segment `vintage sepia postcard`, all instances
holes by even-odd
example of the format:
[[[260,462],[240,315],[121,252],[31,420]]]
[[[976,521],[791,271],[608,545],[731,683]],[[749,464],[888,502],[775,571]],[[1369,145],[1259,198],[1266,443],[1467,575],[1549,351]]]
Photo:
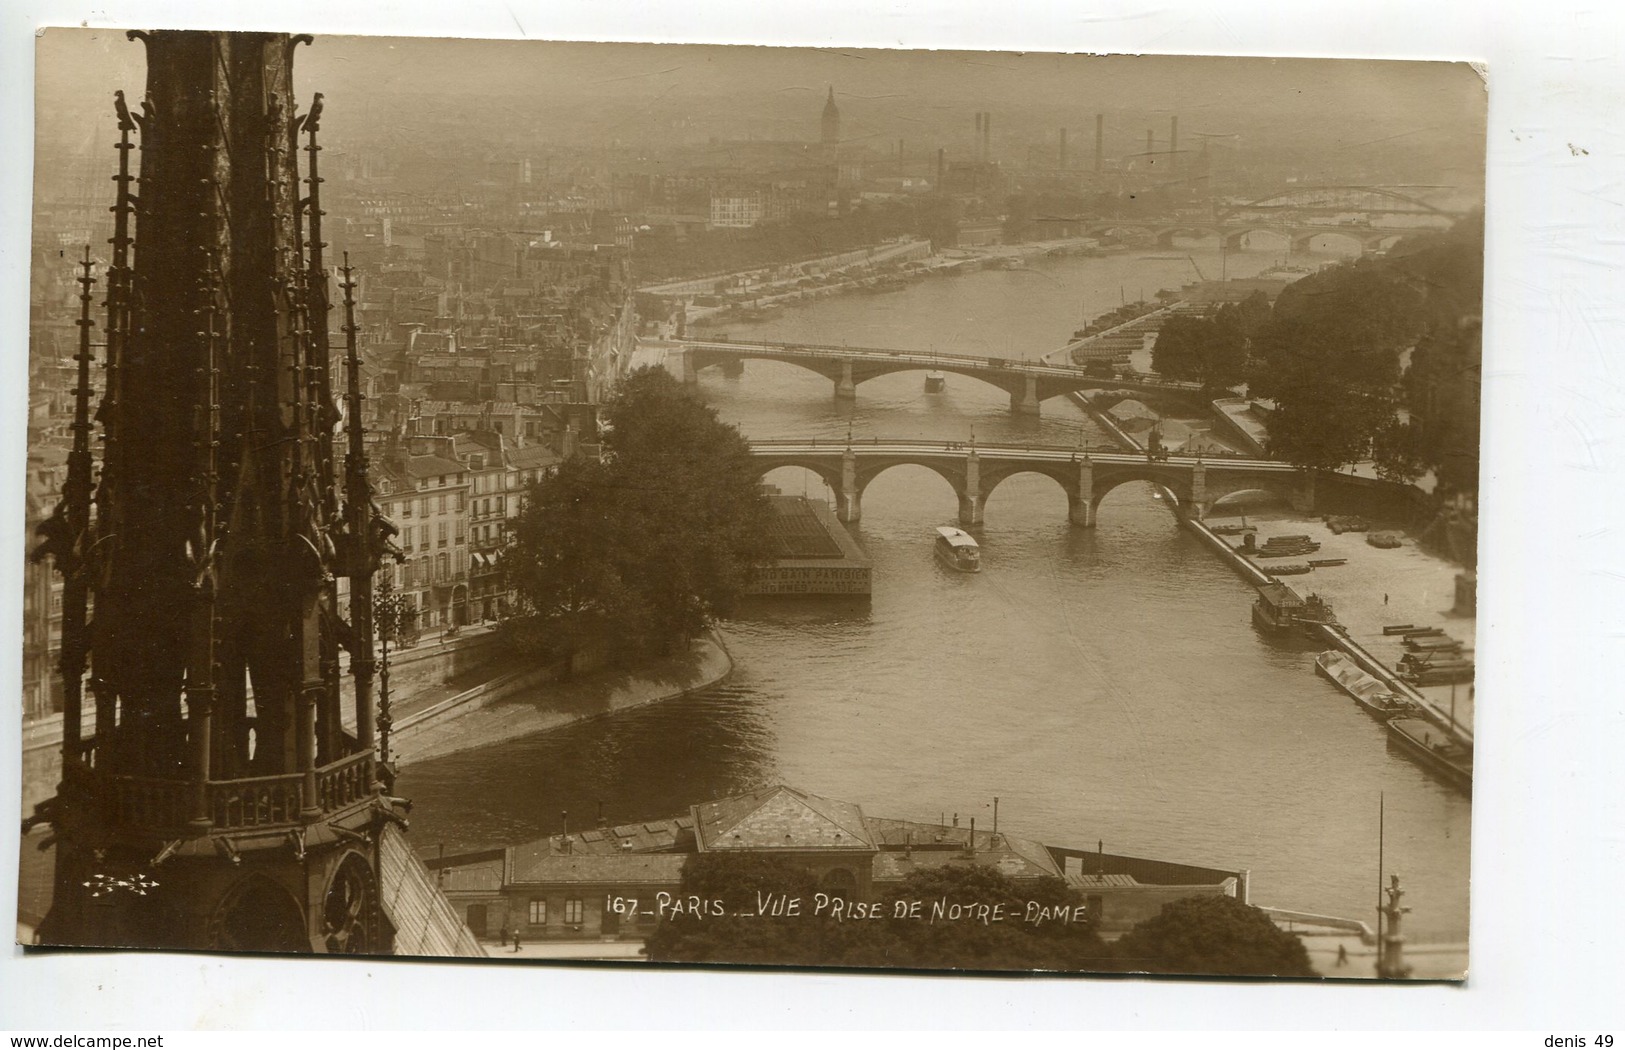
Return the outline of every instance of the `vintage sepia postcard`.
[[[1468,971],[1486,112],[1482,75],[1465,63],[577,43],[304,35],[54,28],[40,35],[29,329],[19,943],[54,946],[862,969],[1462,980]]]

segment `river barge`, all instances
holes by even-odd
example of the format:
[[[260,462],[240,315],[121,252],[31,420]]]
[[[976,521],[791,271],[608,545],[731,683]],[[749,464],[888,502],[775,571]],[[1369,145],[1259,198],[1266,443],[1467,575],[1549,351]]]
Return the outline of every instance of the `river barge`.
[[[1419,717],[1395,717],[1385,723],[1391,739],[1407,752],[1421,759],[1425,765],[1454,784],[1470,792],[1472,780],[1473,754],[1471,746],[1447,734],[1431,723]]]
[[[1322,652],[1316,657],[1316,672],[1336,686],[1368,712],[1383,720],[1417,713],[1417,705],[1388,689],[1382,682],[1364,671],[1345,653],[1335,649]]]

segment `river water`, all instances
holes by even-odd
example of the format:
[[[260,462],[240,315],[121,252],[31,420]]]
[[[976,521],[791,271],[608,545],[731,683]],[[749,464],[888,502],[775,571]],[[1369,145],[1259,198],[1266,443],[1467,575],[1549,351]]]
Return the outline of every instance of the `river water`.
[[[399,789],[414,800],[413,839],[420,850],[449,852],[525,840],[595,820],[599,804],[612,824],[674,815],[693,803],[774,780],[861,804],[870,814],[928,820],[955,815],[988,827],[998,796],[1000,828],[1052,843],[1251,871],[1253,902],[1372,920],[1376,901],[1379,796],[1386,798],[1386,870],[1404,878],[1413,939],[1466,941],[1470,802],[1391,748],[1380,725],[1314,675],[1312,654],[1275,647],[1250,627],[1251,589],[1180,527],[1149,486],[1121,486],[1103,501],[1095,530],[1070,527],[1065,496],[1052,480],[1018,474],[990,496],[981,533],[986,570],[975,577],[948,572],[932,559],[931,528],[955,522],[956,500],[947,483],[924,468],[896,467],[868,487],[855,536],[874,561],[873,599],[756,601],[722,626],[738,668],[724,684],[689,697],[501,745],[415,764],[404,770]],[[1166,252],[1038,261],[1030,269],[931,279],[894,293],[830,298],[791,308],[764,322],[727,325],[728,334],[1030,358],[1064,343],[1073,328],[1119,302],[1220,272],[1219,252],[1209,247],[1175,259]],[[951,374],[944,394],[926,395],[918,372],[862,383],[855,404],[838,405],[828,380],[786,364],[751,362],[738,379],[704,371],[700,389],[723,417],[754,437],[916,437],[1068,443],[1105,441],[1087,417],[1062,398],[1046,402],[1039,421],[1011,416],[1006,393]],[[1230,253],[1228,275],[1247,276],[1278,260],[1278,252]],[[769,478],[786,492],[822,495],[822,481],[790,469]]]

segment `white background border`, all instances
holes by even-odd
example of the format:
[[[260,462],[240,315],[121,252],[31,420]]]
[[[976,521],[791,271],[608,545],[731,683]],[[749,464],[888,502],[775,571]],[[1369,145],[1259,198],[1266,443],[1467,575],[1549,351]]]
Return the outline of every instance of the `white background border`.
[[[1472,894],[1472,973],[1467,987],[1291,986],[1241,983],[721,974],[121,954],[33,956],[0,945],[0,1028],[126,1028],[926,1027],[1538,1029],[1596,1034],[1625,988],[1621,909],[1614,891],[1625,855],[1619,760],[1625,691],[1625,535],[1621,535],[1625,402],[1620,299],[1625,190],[1621,127],[1625,111],[1625,14],[1575,0],[1541,3],[1206,0],[900,3],[812,0],[798,5],[709,0],[677,3],[399,0],[342,5],[334,0],[280,0],[224,15],[199,0],[98,4],[6,0],[0,7],[0,500],[1,639],[20,638],[28,246],[30,225],[33,32],[38,25],[162,26],[351,33],[865,46],[1460,59],[1487,61],[1491,80],[1480,687]],[[0,712],[0,814],[18,813],[16,715]],[[18,826],[0,820],[0,917],[13,914]],[[21,671],[17,647],[0,645],[0,694],[9,713]]]

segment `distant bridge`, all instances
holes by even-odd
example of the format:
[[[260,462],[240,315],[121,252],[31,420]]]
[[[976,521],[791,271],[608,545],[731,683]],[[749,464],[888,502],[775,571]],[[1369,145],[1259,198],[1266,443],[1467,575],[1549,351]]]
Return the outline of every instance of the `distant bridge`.
[[[1082,221],[1078,227],[1081,236],[1097,237],[1112,234],[1136,233],[1153,238],[1159,247],[1173,248],[1176,236],[1217,236],[1228,249],[1240,250],[1245,239],[1251,233],[1266,232],[1280,235],[1288,239],[1292,253],[1308,252],[1312,239],[1322,236],[1340,236],[1358,244],[1362,253],[1384,248],[1404,237],[1448,227],[1450,220],[1446,219],[1441,225],[1422,225],[1384,226],[1346,223],[1334,224],[1272,217],[1255,219],[1229,218],[1217,220],[1169,219],[1099,219]]]
[[[1013,413],[1038,416],[1042,401],[1083,389],[1123,389],[1146,393],[1199,394],[1201,384],[1172,381],[1139,373],[1117,373],[1122,378],[1087,374],[1083,369],[994,357],[786,342],[710,340],[674,340],[661,343],[668,361],[686,384],[696,384],[699,368],[754,359],[784,361],[813,371],[833,381],[837,399],[854,399],[858,383],[896,372],[934,370],[974,378],[1008,392]]]
[[[1283,497],[1299,512],[1313,511],[1315,475],[1283,462],[1234,456],[1152,456],[1140,453],[1060,447],[886,439],[877,437],[869,441],[781,440],[751,442],[751,454],[763,474],[782,467],[802,467],[815,473],[835,491],[837,518],[846,523],[860,521],[863,492],[878,475],[897,465],[920,465],[934,471],[951,485],[959,501],[959,522],[966,527],[981,525],[987,497],[1006,479],[1020,473],[1037,473],[1056,480],[1068,497],[1070,522],[1092,528],[1100,501],[1115,487],[1128,482],[1152,482],[1174,493],[1176,513],[1201,520],[1218,500],[1239,492],[1261,490]]]
[[[1161,247],[1171,247],[1178,236],[1217,236],[1227,248],[1238,249],[1249,233],[1270,232],[1287,238],[1293,252],[1306,251],[1314,237],[1337,235],[1358,244],[1362,252],[1380,249],[1405,236],[1446,230],[1467,213],[1439,208],[1412,194],[1381,186],[1300,186],[1250,202],[1219,207],[1208,217],[1179,216],[1099,218],[1067,220],[1083,236],[1135,233],[1152,238]]]

